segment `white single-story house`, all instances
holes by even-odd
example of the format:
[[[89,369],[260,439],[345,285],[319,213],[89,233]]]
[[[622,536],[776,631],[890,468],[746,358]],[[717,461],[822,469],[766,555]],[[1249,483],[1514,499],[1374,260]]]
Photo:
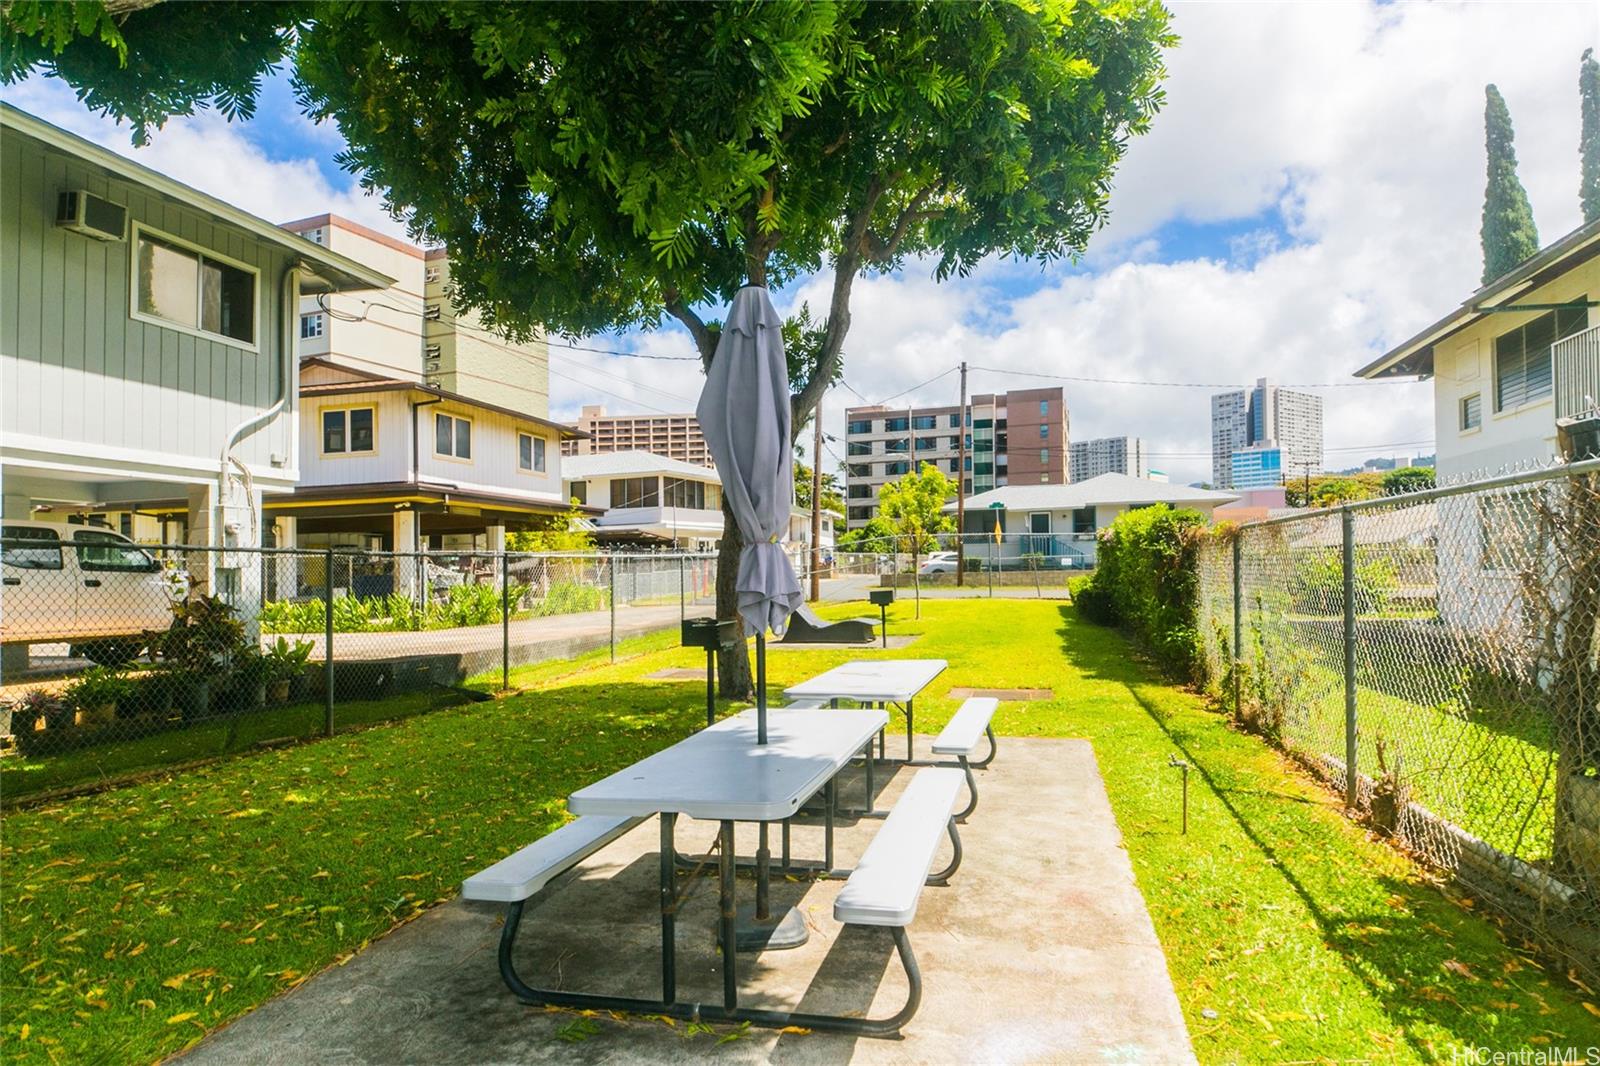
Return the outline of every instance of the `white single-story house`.
[[[594,520],[597,540],[604,544],[670,548],[693,551],[714,549],[723,534],[721,484],[714,469],[637,450],[564,456],[560,462],[566,497],[601,513]]]
[[[1217,506],[1236,500],[1236,494],[1153,481],[1118,473],[1108,473],[1073,484],[1007,485],[965,499],[966,534],[989,534],[984,540],[969,540],[966,552],[1005,567],[1020,565],[1024,557],[1042,557],[1042,566],[1084,568],[1095,565],[1096,534],[1128,510],[1160,504],[1197,510],[1209,519]],[[952,514],[958,509],[953,502],[943,509]],[[994,538],[997,528],[1001,535],[998,544]]]

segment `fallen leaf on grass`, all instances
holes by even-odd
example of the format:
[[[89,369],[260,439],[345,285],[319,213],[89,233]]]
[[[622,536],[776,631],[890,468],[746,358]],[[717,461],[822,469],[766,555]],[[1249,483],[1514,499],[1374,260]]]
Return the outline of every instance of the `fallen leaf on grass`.
[[[1442,963],[1442,968],[1448,971],[1470,980],[1476,981],[1477,977],[1473,973],[1467,965],[1455,959],[1449,959]]]
[[[1597,1016],[1600,1016],[1600,1007],[1593,1003],[1587,1001],[1583,1001],[1582,1006],[1589,1012]]]
[[[166,1024],[171,1025],[180,1024],[196,1017],[198,1013],[193,1011],[176,1014],[168,1018]]]

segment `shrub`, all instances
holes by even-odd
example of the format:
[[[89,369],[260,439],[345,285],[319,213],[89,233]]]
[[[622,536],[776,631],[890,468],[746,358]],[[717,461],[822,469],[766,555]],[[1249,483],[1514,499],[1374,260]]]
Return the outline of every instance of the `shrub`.
[[[1196,625],[1198,589],[1198,548],[1204,536],[1205,518],[1196,511],[1159,505],[1127,511],[1099,535],[1097,571],[1073,593],[1085,618],[1100,624],[1120,624],[1149,649],[1164,667],[1188,677],[1196,677],[1204,654]]]
[[[86,671],[70,684],[66,690],[65,696],[67,704],[82,710],[94,709],[114,704],[129,697],[133,691],[132,682],[117,671],[106,667],[96,667]]]
[[[1342,614],[1344,591],[1342,552],[1338,549],[1329,549],[1304,556],[1297,562],[1295,578],[1295,609],[1304,613],[1324,615]],[[1362,614],[1383,613],[1399,586],[1398,571],[1390,560],[1367,549],[1358,548],[1355,559],[1354,600],[1356,612]]]
[[[1080,615],[1086,620],[1093,623],[1106,626],[1116,625],[1118,621],[1112,597],[1104,587],[1096,585],[1092,577],[1082,577],[1069,582],[1069,590],[1072,602]]]

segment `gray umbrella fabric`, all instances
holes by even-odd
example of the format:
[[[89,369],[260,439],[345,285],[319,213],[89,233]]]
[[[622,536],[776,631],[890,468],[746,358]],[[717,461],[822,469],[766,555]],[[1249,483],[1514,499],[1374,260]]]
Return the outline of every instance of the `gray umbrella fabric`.
[[[735,294],[695,413],[744,542],[736,577],[738,611],[746,635],[763,634],[767,629],[782,637],[791,614],[803,603],[802,591],[781,543],[787,533],[794,497],[789,390],[780,319],[764,286],[747,286]]]

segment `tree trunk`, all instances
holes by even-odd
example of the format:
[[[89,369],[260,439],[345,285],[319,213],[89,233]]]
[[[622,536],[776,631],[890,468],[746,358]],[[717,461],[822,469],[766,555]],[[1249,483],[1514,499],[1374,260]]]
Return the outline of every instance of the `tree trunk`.
[[[722,505],[724,527],[719,546],[715,586],[717,619],[738,618],[736,583],[739,558],[743,545],[742,537],[725,495]],[[754,686],[747,643],[741,639],[736,645],[718,652],[719,695],[725,699],[748,700],[754,699]]]

